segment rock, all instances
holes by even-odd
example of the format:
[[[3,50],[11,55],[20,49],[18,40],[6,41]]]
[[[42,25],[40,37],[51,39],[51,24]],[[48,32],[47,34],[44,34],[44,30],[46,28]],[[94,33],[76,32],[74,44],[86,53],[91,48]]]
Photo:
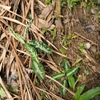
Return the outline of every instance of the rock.
[[[91,45],[89,42],[88,42],[84,44],[85,49],[90,49]]]
[[[14,70],[11,74],[10,76],[12,80],[14,80],[18,79],[18,75],[17,71]]]
[[[88,25],[86,26],[85,26],[84,30],[89,33],[92,33],[95,29],[94,25]]]

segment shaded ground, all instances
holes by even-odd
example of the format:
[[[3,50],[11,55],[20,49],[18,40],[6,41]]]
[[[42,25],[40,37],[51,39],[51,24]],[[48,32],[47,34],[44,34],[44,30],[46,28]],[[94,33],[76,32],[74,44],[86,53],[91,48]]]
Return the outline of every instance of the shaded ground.
[[[97,14],[100,14],[99,8],[100,9],[99,5],[95,6],[96,5],[93,6],[89,9],[86,8],[83,3],[77,5],[71,12],[68,8],[67,4],[66,4],[62,7],[59,6],[59,2],[58,0],[54,0],[54,2],[50,5],[46,5],[45,0],[37,0],[33,2],[33,1],[29,0],[23,1],[25,0],[19,1],[21,0],[15,1],[11,1],[7,0],[9,1],[0,1],[1,4],[0,7],[1,12],[0,17],[0,72],[1,78],[0,83],[4,89],[5,86],[6,88],[7,98],[16,98],[16,100],[40,100],[40,98],[43,98],[43,100],[74,100],[72,95],[74,95],[69,92],[62,98],[62,97],[59,90],[60,86],[58,82],[54,81],[50,81],[51,79],[52,74],[56,72],[60,72],[62,71],[61,67],[60,62],[65,58],[69,61],[72,67],[79,65],[81,66],[80,70],[79,70],[78,74],[75,75],[76,79],[79,75],[81,76],[81,80],[78,82],[77,86],[79,86],[85,83],[86,83],[86,87],[84,91],[84,92],[90,89],[95,87],[100,86],[100,43],[99,45],[100,39],[100,19],[98,19]],[[23,36],[25,28],[29,19],[29,15],[31,15],[34,19],[34,21],[30,29],[28,36],[28,41],[35,39],[39,41],[43,41],[51,47],[53,51],[52,55],[45,54],[38,51],[39,58],[40,62],[44,65],[44,68],[46,73],[46,77],[43,81],[37,78],[36,77],[31,69],[32,64],[32,61],[29,55],[29,54],[21,43],[14,39],[14,37],[10,31],[8,25],[10,25],[15,31],[16,32],[22,36]],[[100,96],[96,96],[93,100],[99,100]],[[82,60],[77,63],[75,59],[81,58]],[[89,73],[87,76],[84,72],[86,69]],[[4,5],[8,6],[12,6],[11,7],[10,9],[5,7]],[[75,93],[76,92],[71,89],[69,87],[69,89]],[[12,88],[17,89],[14,92]],[[5,85],[4,88],[2,84],[6,84]],[[85,50],[85,54],[83,53]]]

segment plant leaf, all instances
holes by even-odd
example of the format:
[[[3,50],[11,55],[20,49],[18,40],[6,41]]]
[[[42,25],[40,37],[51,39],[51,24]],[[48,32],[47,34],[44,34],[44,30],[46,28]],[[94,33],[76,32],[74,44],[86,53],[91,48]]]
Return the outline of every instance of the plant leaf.
[[[84,73],[87,75],[89,75],[89,70],[85,69],[84,68]]]
[[[65,76],[65,73],[55,73],[52,77],[57,80],[58,80]]]
[[[73,75],[76,74],[79,68],[79,66],[78,66],[76,67],[75,67],[71,69],[69,69],[66,73],[67,78],[68,77]]]
[[[0,96],[3,100],[6,96],[6,94],[3,88],[0,86]]]
[[[78,62],[82,61],[82,58],[77,58],[75,64],[80,63]]]
[[[73,89],[74,89],[75,85],[75,80],[73,76],[69,76],[68,79],[69,86]]]
[[[85,88],[85,84],[83,85],[78,87],[76,92],[75,95],[75,100],[79,100],[80,96],[84,89]]]
[[[57,30],[56,32],[56,28],[52,31],[50,31],[53,36],[52,38],[52,42],[53,42],[56,36]]]
[[[63,86],[65,86],[63,87],[60,87],[60,89],[62,96],[65,96],[67,92],[68,91],[64,88],[65,87],[69,87],[68,86],[67,80],[63,80],[62,83]]]
[[[68,61],[65,61],[64,64],[64,71],[66,74],[71,67]]]
[[[66,54],[66,50],[65,49],[61,47],[61,48],[58,49],[60,50],[62,54]]]
[[[33,61],[32,64],[32,68],[37,77],[41,79],[44,79],[45,75],[45,72],[43,68],[42,64],[39,63],[35,61]]]
[[[28,39],[26,37],[28,36],[26,36],[28,33],[30,27],[33,21],[33,18],[31,18],[31,19],[27,25],[24,33],[24,40]]]
[[[40,97],[42,99],[40,100],[44,100],[46,98],[46,94],[47,93],[43,92]]]
[[[33,47],[38,49],[45,53],[52,54],[52,51],[50,47],[43,42],[34,40],[30,41],[29,44],[33,46]]]
[[[62,42],[64,46],[68,46],[67,45],[66,37],[63,37]]]
[[[25,44],[25,42],[23,38],[18,34],[14,32],[14,31],[10,26],[10,30],[17,40],[23,44]]]
[[[81,1],[82,0],[67,0],[69,10],[70,9],[71,10],[75,5]]]
[[[96,88],[88,90],[88,91],[81,95],[79,100],[89,100],[93,98],[97,95],[100,94],[100,87],[96,87]]]
[[[34,47],[27,43],[25,43],[25,46],[31,56],[33,60],[39,63],[38,56],[36,51]]]

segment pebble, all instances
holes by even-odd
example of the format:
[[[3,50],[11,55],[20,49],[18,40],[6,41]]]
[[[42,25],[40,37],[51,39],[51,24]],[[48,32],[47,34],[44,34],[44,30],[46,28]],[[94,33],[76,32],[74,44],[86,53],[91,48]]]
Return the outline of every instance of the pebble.
[[[84,44],[85,49],[90,49],[91,45],[89,42],[88,42]]]
[[[92,33],[95,29],[94,25],[88,25],[86,26],[85,26],[84,30],[89,33]]]
[[[15,71],[13,71],[10,76],[12,80],[14,80],[18,79],[18,73]]]

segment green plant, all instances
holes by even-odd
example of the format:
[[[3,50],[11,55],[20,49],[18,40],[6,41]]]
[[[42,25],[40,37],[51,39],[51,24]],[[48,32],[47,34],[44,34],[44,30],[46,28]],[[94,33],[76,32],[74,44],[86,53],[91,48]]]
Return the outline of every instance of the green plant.
[[[49,5],[53,4],[52,3],[51,0],[45,0],[45,3]]]
[[[77,57],[75,63],[76,64],[77,64],[83,60],[81,57]]]
[[[62,7],[67,4],[67,0],[61,0],[61,4],[60,2],[61,6]]]
[[[69,85],[71,89],[72,87],[73,91],[75,88],[75,84],[76,86],[77,81],[75,81],[74,75],[78,72],[79,66],[74,66],[72,69],[68,61],[64,60],[62,67],[63,67],[63,71],[62,72],[53,74],[53,76],[52,77],[57,80],[61,80],[62,82],[61,81],[62,85],[63,85],[68,88]],[[60,91],[63,97],[64,95],[65,97],[65,95],[67,92],[65,88],[61,87],[60,86]]]
[[[89,71],[86,69],[84,69],[84,71],[85,75],[89,75]]]
[[[86,8],[89,9],[91,8],[91,3],[89,2],[84,2]]]
[[[49,45],[47,45],[43,42],[35,40],[33,40],[28,43],[26,42],[27,40],[27,36],[29,28],[33,21],[33,19],[31,19],[29,23],[28,23],[24,33],[24,39],[18,34],[14,32],[14,31],[11,27],[10,29],[13,34],[17,40],[23,44],[24,44],[25,47],[29,53],[32,59],[32,68],[37,77],[41,79],[44,79],[45,75],[45,72],[43,66],[39,61],[38,57],[37,50],[38,49],[45,53],[52,54],[52,50],[47,46]]]
[[[100,14],[98,14],[96,15],[99,20],[100,18]]]
[[[66,50],[62,47],[60,47],[59,50],[60,50],[62,54],[66,54]]]
[[[89,90],[83,93],[84,87],[85,89],[85,84],[84,84],[81,86],[76,87],[76,86],[77,82],[80,82],[78,81],[82,78],[79,76],[76,81],[74,76],[78,71],[79,68],[81,68],[76,66],[72,68],[71,67],[68,61],[64,60],[63,65],[62,64],[64,71],[61,71],[63,72],[53,74],[53,76],[52,77],[57,80],[61,80],[61,84],[64,86],[63,88],[61,85],[60,90],[60,91],[62,95],[63,98],[66,94],[67,92],[67,91],[64,87],[66,87],[67,88],[69,87],[74,90],[72,91],[75,91],[75,88],[77,88],[77,89],[74,96],[74,100],[89,100],[93,98],[97,95],[100,94],[100,87],[97,87]]]
[[[76,4],[81,2],[81,0],[66,0],[68,5],[68,8],[71,10]]]
[[[44,31],[44,33],[48,32],[49,33],[52,35],[52,42],[53,42],[56,36],[56,32],[57,32],[56,28],[55,28],[52,30],[46,28],[42,28]]]
[[[98,5],[100,4],[100,0],[93,0],[91,1],[95,4],[99,4]]]
[[[83,91],[85,87],[85,85],[81,85],[83,86],[79,86],[77,89],[76,93],[75,94],[75,98],[74,96],[75,100],[89,100],[93,98],[97,95],[100,94],[100,87],[97,87],[89,90],[82,94]]]
[[[0,96],[2,99],[6,98],[6,94],[4,90],[0,84]]]
[[[67,39],[71,39],[76,35],[72,33],[70,34],[68,34]]]
[[[84,53],[85,48],[84,45],[80,45],[78,48],[84,55],[85,51]]]
[[[71,10],[76,4],[81,2],[81,0],[61,0],[61,7],[62,7],[66,4],[67,4],[69,9]]]
[[[66,37],[63,37],[62,42],[63,45],[66,46],[67,46],[67,44]]]
[[[50,30],[50,31],[53,36],[52,38],[52,42],[53,42],[56,36],[57,30],[56,32],[56,28],[52,30]]]
[[[43,92],[41,96],[41,100],[44,100],[46,96],[46,93]]]
[[[67,39],[69,38],[64,37],[63,36],[62,41],[63,46],[69,46],[71,43],[71,41],[68,41],[67,43]]]

